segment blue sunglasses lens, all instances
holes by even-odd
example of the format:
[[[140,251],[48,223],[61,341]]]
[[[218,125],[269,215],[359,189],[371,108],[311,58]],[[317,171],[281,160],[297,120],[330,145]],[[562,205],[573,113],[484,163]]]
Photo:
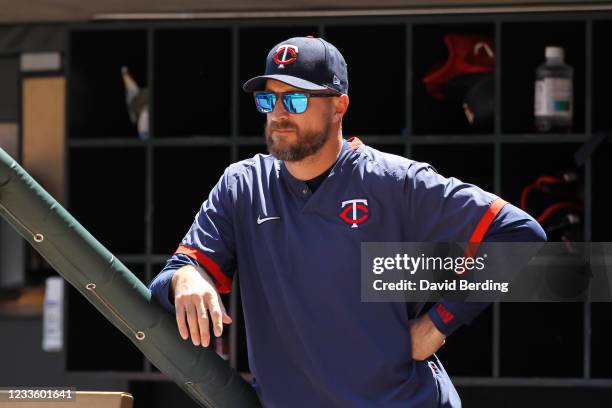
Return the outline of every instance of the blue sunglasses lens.
[[[308,103],[308,99],[306,95],[301,93],[292,93],[283,95],[284,104],[288,112],[296,114],[302,113],[306,110]]]
[[[276,96],[274,93],[264,92],[255,93],[255,97],[256,105],[259,111],[263,113],[268,113],[273,112],[276,101]]]
[[[308,95],[301,93],[288,93],[282,95],[283,104],[288,112],[294,114],[299,114],[306,111],[308,104]],[[261,113],[269,113],[273,111],[277,100],[276,94],[271,92],[256,92],[254,95],[257,108]]]

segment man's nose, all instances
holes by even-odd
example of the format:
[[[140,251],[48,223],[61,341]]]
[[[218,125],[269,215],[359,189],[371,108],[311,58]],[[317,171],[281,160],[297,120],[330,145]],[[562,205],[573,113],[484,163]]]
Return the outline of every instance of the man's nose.
[[[272,112],[268,115],[272,115],[272,117],[277,118],[285,118],[289,117],[289,113],[286,109],[282,100],[282,96],[277,99],[274,107]]]

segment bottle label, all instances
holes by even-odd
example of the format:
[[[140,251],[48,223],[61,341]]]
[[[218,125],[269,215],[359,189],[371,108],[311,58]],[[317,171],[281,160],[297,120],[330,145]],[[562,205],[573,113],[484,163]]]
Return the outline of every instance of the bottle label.
[[[549,116],[563,118],[572,118],[573,114],[573,97],[572,80],[565,78],[546,78],[535,81],[535,99],[534,110],[535,116]]]

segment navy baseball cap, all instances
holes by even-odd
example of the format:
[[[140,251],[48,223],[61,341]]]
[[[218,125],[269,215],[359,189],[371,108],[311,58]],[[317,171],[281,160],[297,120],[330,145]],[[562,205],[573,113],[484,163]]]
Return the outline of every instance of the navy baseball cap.
[[[264,91],[267,79],[273,79],[301,89],[313,91],[330,90],[343,94],[348,94],[348,84],[347,65],[342,55],[335,46],[322,39],[310,37],[295,37],[282,42],[274,46],[267,55],[265,74],[252,78],[244,83],[243,88],[244,92]]]

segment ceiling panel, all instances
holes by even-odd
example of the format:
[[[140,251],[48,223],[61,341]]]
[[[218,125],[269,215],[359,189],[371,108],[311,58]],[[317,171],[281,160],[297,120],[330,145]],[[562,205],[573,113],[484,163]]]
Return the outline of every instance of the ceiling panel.
[[[30,0],[26,1],[0,0],[0,23],[84,21],[103,18],[179,18],[230,17],[237,13],[237,17],[255,17],[267,15],[320,15],[342,13],[363,13],[367,14],[375,8],[379,14],[406,13],[458,12],[467,7],[467,12],[477,12],[476,8],[494,11],[508,11],[507,7],[538,7],[546,9],[550,7],[564,7],[595,9],[610,7],[612,1],[606,0],[581,1],[559,0],[499,0],[495,1],[471,0],[376,0],[341,0],[333,2],[326,0],[177,0],[170,1],[152,0]],[[211,16],[205,13],[222,13]]]

